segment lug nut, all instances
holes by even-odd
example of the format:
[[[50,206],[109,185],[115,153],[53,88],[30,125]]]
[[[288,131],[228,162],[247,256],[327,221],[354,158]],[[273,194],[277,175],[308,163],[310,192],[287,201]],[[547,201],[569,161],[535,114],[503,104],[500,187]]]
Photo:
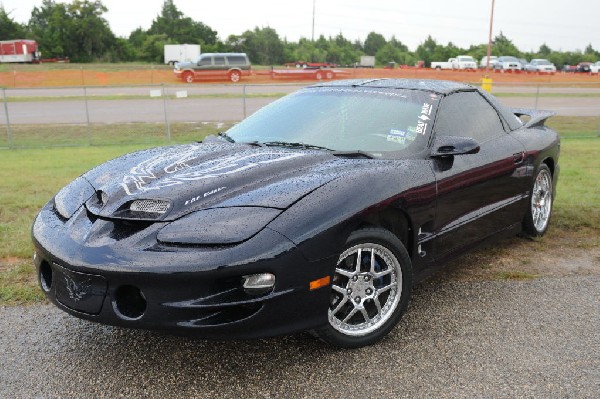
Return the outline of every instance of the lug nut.
[[[358,295],[356,298],[355,296],[355,301],[356,303],[360,303],[361,299]]]
[[[352,281],[356,282],[358,280],[358,276],[356,275],[355,274],[352,278]]]
[[[369,275],[365,275],[364,277],[364,281],[369,281],[370,277]]]
[[[367,295],[371,295],[373,291],[371,289],[367,289],[366,292]]]
[[[352,293],[352,289],[350,288],[347,289],[347,294],[351,295],[350,294]]]

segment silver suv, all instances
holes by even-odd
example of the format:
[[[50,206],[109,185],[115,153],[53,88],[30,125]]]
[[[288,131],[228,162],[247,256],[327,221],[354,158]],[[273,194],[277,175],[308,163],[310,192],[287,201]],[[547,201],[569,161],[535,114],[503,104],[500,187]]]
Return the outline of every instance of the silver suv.
[[[206,78],[219,79],[226,78],[232,82],[239,82],[242,76],[248,76],[251,72],[251,65],[246,53],[205,53],[195,62],[176,63],[174,71],[176,76],[188,83],[192,83],[195,79]]]

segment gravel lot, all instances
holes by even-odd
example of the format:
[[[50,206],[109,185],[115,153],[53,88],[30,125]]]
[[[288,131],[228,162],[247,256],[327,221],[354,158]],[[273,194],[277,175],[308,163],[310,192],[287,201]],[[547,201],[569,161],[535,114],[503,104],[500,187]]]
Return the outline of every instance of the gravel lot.
[[[439,278],[417,285],[408,313],[391,335],[378,345],[353,351],[334,350],[305,335],[246,342],[212,342],[102,326],[71,317],[48,305],[0,308],[0,398],[99,398],[130,397],[153,398],[228,397],[256,398],[307,397],[374,397],[378,398],[415,397],[482,397],[597,398],[600,391],[600,274],[585,274],[518,281],[455,281]]]

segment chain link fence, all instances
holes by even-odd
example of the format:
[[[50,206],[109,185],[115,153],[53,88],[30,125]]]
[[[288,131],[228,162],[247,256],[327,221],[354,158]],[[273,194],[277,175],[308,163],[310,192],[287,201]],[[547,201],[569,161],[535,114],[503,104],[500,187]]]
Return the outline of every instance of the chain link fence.
[[[306,84],[291,84],[241,85],[221,84],[175,85],[156,84],[132,86],[89,86],[46,88],[1,88],[2,108],[0,118],[4,131],[0,136],[0,148],[19,148],[145,143],[183,142],[197,140],[225,129],[269,103],[287,94],[302,88]],[[557,131],[566,130],[570,136],[583,137],[600,137],[600,85],[520,84],[494,84],[492,92],[506,105],[517,108],[549,109],[557,112]]]

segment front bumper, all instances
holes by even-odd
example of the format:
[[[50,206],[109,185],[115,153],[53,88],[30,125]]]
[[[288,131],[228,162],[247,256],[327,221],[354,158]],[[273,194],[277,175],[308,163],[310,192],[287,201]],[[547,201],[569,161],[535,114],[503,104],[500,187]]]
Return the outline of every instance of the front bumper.
[[[33,225],[33,239],[36,250],[34,260],[42,289],[50,301],[64,311],[81,318],[105,324],[136,328],[165,330],[209,338],[228,339],[256,338],[290,333],[310,329],[326,323],[330,292],[329,286],[310,291],[309,282],[332,274],[336,259],[327,258],[313,262],[307,261],[291,242],[276,231],[266,228],[247,241],[237,245],[218,247],[194,246],[167,246],[157,243],[156,234],[165,223],[146,224],[138,229],[131,227],[127,234],[115,235],[116,227],[121,222],[95,218],[82,206],[69,221],[62,220],[48,203],[42,210]],[[242,287],[244,275],[266,272],[275,274],[276,282],[273,291],[258,295],[248,294]]]

